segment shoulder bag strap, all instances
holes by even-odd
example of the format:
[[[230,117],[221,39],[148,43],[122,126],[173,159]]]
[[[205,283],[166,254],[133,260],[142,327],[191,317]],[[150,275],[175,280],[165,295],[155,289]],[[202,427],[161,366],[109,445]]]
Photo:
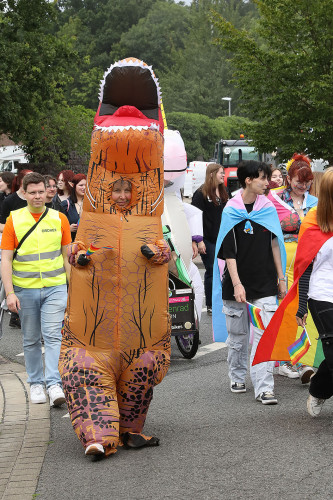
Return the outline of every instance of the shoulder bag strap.
[[[49,210],[49,209],[47,206],[44,212],[36,223],[27,231],[18,244],[18,245],[14,252],[13,256],[13,260],[15,259],[18,251],[21,246],[28,236],[34,231],[37,226],[41,221],[47,214]]]

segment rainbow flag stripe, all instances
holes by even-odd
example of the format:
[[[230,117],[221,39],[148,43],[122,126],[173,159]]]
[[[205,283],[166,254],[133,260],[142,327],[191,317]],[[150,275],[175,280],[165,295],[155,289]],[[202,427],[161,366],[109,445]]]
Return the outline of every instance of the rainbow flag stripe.
[[[304,329],[299,339],[298,339],[292,344],[288,347],[288,351],[290,355],[290,359],[292,364],[294,365],[306,354],[309,349],[311,345],[308,335],[305,328]]]
[[[262,320],[261,315],[260,316],[261,309],[246,301],[246,305],[250,320],[250,321],[253,325],[254,326],[262,330],[266,330]]]
[[[102,248],[105,249],[110,249],[114,248],[110,246],[102,247],[96,247],[92,244],[91,244],[88,249],[86,253],[87,256],[89,256],[91,255],[97,251]]]

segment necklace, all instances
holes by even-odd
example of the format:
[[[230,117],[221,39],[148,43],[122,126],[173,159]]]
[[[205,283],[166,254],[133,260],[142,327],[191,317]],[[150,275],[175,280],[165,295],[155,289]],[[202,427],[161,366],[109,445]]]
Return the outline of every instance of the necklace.
[[[297,210],[298,209],[300,209],[303,203],[303,199],[299,200],[300,199],[294,199],[296,198],[292,197],[293,203],[296,203],[298,206]]]
[[[78,210],[77,210],[80,217],[82,211],[83,199],[81,203],[80,204],[77,200],[76,205],[78,206]]]

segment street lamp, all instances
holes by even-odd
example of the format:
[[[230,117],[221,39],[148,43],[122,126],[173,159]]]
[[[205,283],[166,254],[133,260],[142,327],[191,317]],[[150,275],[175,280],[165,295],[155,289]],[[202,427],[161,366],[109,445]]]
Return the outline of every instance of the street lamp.
[[[231,116],[231,102],[232,98],[230,97],[223,97],[222,100],[228,101],[229,105],[229,116]]]

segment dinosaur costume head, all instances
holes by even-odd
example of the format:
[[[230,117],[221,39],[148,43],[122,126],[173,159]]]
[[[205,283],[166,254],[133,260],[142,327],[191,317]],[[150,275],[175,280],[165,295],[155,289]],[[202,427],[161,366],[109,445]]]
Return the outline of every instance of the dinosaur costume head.
[[[89,167],[87,196],[84,210],[108,213],[114,213],[118,210],[110,195],[114,182],[121,178],[125,178],[132,183],[132,201],[125,211],[134,214],[161,215],[163,211],[163,143],[163,121],[160,108],[161,98],[159,85],[152,69],[143,62],[133,58],[128,58],[114,64],[107,70],[101,83],[100,96],[100,103],[95,118],[91,146],[91,159]]]

